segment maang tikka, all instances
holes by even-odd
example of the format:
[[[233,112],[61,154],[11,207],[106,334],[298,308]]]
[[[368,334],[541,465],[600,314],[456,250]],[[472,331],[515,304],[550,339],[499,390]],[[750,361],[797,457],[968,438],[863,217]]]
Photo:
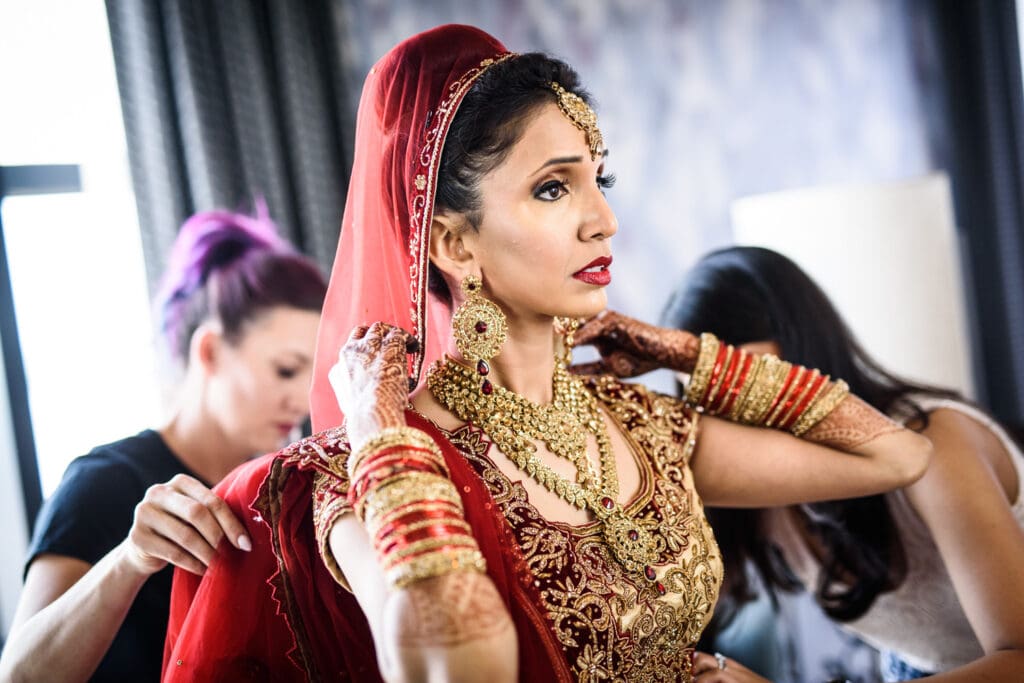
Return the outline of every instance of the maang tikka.
[[[493,392],[493,386],[487,377],[490,372],[489,361],[498,354],[507,337],[507,321],[500,308],[482,295],[482,281],[474,275],[467,275],[460,284],[466,300],[454,311],[452,318],[453,335],[458,349],[466,361],[476,361],[476,370],[482,378],[481,391],[488,396]]]

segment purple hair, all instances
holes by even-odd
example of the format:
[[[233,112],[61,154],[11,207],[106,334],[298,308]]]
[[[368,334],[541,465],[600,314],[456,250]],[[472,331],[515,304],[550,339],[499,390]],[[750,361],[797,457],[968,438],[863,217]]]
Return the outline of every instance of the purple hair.
[[[316,264],[300,254],[279,236],[263,202],[257,202],[256,217],[220,210],[197,213],[183,224],[174,245],[156,299],[161,332],[172,357],[187,365],[191,337],[201,324],[210,319],[219,321],[226,339],[236,342],[242,334],[244,325],[271,307],[282,306],[320,312],[326,292],[326,284]]]

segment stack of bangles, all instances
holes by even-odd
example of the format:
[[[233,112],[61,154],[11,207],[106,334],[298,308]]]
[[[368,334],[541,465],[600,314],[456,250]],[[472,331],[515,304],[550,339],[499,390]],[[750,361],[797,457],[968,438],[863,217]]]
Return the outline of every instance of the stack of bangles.
[[[842,380],[833,382],[816,370],[789,363],[769,354],[759,355],[721,343],[713,334],[703,333],[700,350],[685,396],[686,402],[701,412],[719,416],[744,424],[787,430],[800,437],[828,415],[849,393],[848,385]]]
[[[389,585],[401,589],[413,582],[458,571],[484,572],[485,564],[469,526],[465,520],[461,499],[451,480],[442,454],[436,444],[422,431],[408,427],[385,428],[368,441],[356,454],[348,467],[351,474],[348,498],[356,514],[363,522],[372,541]]]

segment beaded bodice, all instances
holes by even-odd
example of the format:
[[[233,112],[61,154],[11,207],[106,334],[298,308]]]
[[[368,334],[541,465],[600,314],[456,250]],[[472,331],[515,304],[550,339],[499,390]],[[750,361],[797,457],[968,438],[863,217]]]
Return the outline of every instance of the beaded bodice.
[[[478,472],[513,529],[556,634],[579,681],[690,681],[690,654],[714,608],[722,578],[722,560],[695,490],[688,462],[696,441],[696,414],[678,400],[604,377],[591,379],[586,385],[622,429],[641,469],[641,491],[625,510],[664,538],[664,547],[650,575],[627,572],[610,556],[597,523],[575,526],[546,520],[530,502],[523,486],[503,473],[488,456],[492,445],[486,434],[470,425],[447,434]]]

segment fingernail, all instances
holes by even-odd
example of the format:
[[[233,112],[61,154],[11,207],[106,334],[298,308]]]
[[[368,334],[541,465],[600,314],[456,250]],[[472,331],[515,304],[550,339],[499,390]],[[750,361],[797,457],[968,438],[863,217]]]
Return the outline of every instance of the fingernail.
[[[406,341],[406,348],[408,353],[414,353],[418,352],[420,348],[420,344],[419,340],[415,337],[409,337]]]
[[[247,552],[251,552],[252,548],[251,542],[247,535],[242,535],[238,536],[237,543],[238,547]]]

